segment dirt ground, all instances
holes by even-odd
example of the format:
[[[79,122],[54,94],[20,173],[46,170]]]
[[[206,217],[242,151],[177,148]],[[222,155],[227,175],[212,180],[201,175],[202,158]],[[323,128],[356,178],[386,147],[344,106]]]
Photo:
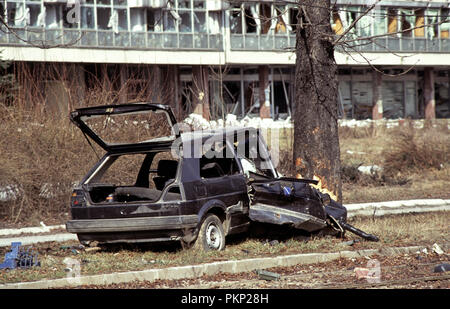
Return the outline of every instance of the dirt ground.
[[[154,282],[135,282],[102,286],[90,285],[80,287],[80,288],[95,289],[103,288],[110,289],[138,288],[157,289],[280,289],[332,289],[336,288],[343,289],[397,288],[420,289],[450,289],[450,274],[446,272],[438,273],[434,272],[435,266],[448,261],[448,255],[427,254],[421,253],[391,257],[377,256],[371,258],[363,257],[356,259],[346,259],[342,258],[331,262],[315,264],[273,268],[266,270],[281,275],[278,280],[264,280],[255,272],[235,274],[226,274],[222,273],[212,276],[205,276],[193,279],[173,280],[158,280]],[[369,267],[373,274],[377,275],[376,265],[379,265],[379,277],[375,276],[370,279],[357,277],[355,269]]]

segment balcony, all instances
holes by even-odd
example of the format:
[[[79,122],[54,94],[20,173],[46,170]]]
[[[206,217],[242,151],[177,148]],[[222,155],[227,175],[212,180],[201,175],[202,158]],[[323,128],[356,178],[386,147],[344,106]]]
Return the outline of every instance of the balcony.
[[[136,32],[124,31],[114,32],[110,30],[69,29],[55,29],[31,28],[12,28],[14,33],[7,33],[6,29],[0,30],[0,44],[7,45],[25,46],[30,44],[18,38],[18,36],[35,45],[57,46],[64,45],[71,47],[110,48],[121,49],[168,50],[166,49],[183,50],[210,50],[219,51],[223,50],[222,34],[189,33],[177,32]]]
[[[295,34],[288,35],[284,34],[265,34],[261,35],[255,34],[231,34],[230,39],[231,50],[250,51],[292,51],[295,47],[296,38]]]
[[[436,38],[432,39],[428,38],[409,38],[387,37],[383,37],[375,39],[371,41],[355,41],[352,48],[345,49],[350,52],[352,51],[365,52],[403,52],[426,53],[446,53],[450,52],[450,38]],[[341,46],[337,51],[342,51]]]

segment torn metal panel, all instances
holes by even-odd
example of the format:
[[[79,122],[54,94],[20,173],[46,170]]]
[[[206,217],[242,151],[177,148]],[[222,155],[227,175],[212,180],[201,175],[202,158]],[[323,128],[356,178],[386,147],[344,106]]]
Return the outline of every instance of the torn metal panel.
[[[326,220],[326,213],[321,198],[315,189],[312,188],[309,184],[301,182],[292,182],[281,180],[273,180],[273,181],[262,183],[252,183],[250,192],[251,202],[249,215],[251,220],[255,221],[280,225],[288,225],[293,227],[311,232],[324,228],[327,225]]]
[[[281,207],[272,206],[263,204],[252,204],[249,211],[249,216],[251,220],[257,222],[274,224],[279,225],[284,225],[311,232],[319,230],[327,226],[326,221],[305,213],[300,212],[286,209]]]

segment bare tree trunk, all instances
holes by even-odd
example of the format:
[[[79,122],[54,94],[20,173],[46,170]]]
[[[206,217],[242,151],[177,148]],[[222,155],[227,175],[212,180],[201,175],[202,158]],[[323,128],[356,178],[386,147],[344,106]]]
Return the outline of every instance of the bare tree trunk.
[[[340,153],[339,144],[337,110],[338,87],[337,74],[337,65],[334,58],[334,48],[332,42],[332,31],[330,23],[330,0],[306,0],[300,2],[299,17],[299,24],[297,28],[296,63],[295,83],[296,89],[294,123],[294,148],[293,152],[296,171],[303,178],[319,178],[323,187],[332,193],[332,197],[342,200]]]

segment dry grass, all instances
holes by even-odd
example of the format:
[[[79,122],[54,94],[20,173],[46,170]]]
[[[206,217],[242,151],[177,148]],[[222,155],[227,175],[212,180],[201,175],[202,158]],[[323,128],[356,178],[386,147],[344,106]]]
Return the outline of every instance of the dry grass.
[[[32,247],[40,253],[39,257],[42,266],[26,270],[0,271],[0,283],[39,280],[45,278],[49,279],[66,277],[64,258],[68,257],[80,261],[81,275],[87,275],[160,268],[175,266],[189,265],[219,261],[234,260],[316,252],[334,252],[346,250],[377,249],[389,246],[399,246],[422,245],[431,247],[434,243],[447,244],[450,240],[450,234],[448,227],[450,216],[449,212],[390,216],[372,218],[368,217],[350,218],[350,223],[368,232],[379,236],[380,242],[367,242],[350,233],[346,233],[346,238],[342,239],[329,236],[308,236],[298,233],[286,233],[282,236],[266,229],[265,233],[256,235],[228,237],[226,250],[218,252],[203,252],[192,249],[183,251],[178,244],[131,245],[115,246],[95,252],[86,252],[82,250],[73,251],[63,246],[79,246],[78,242],[36,244]],[[353,239],[360,239],[357,244],[350,246],[344,242]],[[8,248],[0,248],[0,254],[2,257]]]
[[[444,168],[444,164],[450,163],[450,135],[442,130],[434,128],[425,129],[421,132],[412,128],[404,128],[391,135],[383,151],[382,155],[384,158],[384,168],[387,174],[393,174],[404,171],[420,172],[424,170],[433,169],[440,169]]]
[[[26,113],[20,114],[15,112],[14,117],[2,122],[0,129],[0,172],[2,176],[0,180],[0,186],[15,185],[20,189],[16,200],[12,202],[4,202],[0,210],[0,216],[11,222],[23,222],[36,223],[45,218],[57,217],[67,212],[68,195],[62,194],[70,192],[74,182],[81,179],[89,167],[95,163],[96,158],[86,144],[78,129],[70,124],[68,119],[52,119],[41,116],[38,123],[35,119],[29,119]],[[47,194],[51,199],[45,197]]]

